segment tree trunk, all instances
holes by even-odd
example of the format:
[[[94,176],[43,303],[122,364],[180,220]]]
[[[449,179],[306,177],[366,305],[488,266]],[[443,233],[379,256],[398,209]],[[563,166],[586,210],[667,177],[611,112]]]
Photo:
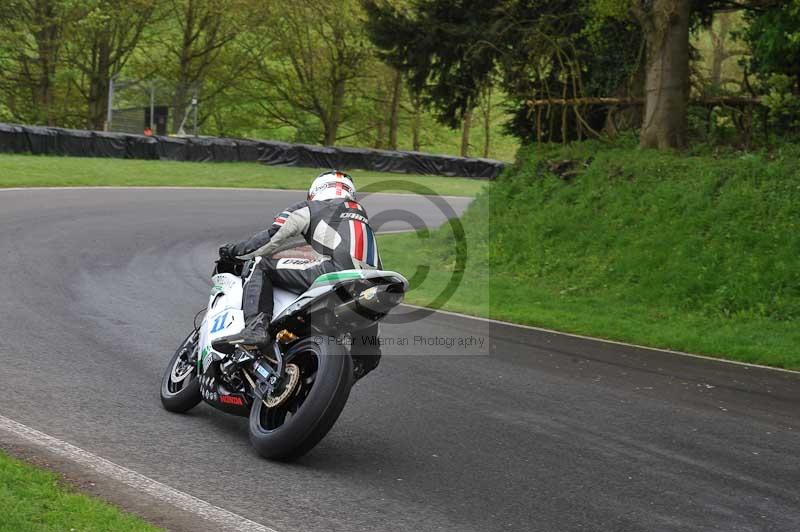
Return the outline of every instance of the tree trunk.
[[[730,32],[731,17],[729,13],[720,13],[714,16],[719,17],[719,29],[717,33],[712,26],[711,32],[713,47],[711,77],[711,86],[718,92],[722,84],[722,71],[723,63],[732,55],[726,48],[727,38]]]
[[[88,104],[88,110],[87,125],[90,130],[103,130],[104,128],[107,115],[108,91],[109,80],[107,76],[100,75],[90,81]]]
[[[470,109],[465,112],[463,117],[462,132],[460,155],[463,157],[467,157],[469,153],[470,132],[471,128],[472,114],[472,110]]]
[[[43,117],[47,125],[51,126],[55,125],[52,109],[53,101],[53,94],[52,87],[55,76],[55,67],[51,65],[50,61],[48,57],[41,57],[39,62],[41,71],[39,82],[36,88],[36,102],[39,108],[38,114]]]
[[[54,118],[52,113],[53,95],[53,82],[55,78],[56,70],[56,54],[50,49],[55,45],[54,38],[48,38],[48,42],[44,46],[40,45],[40,56],[39,60],[41,73],[38,88],[38,102],[44,112],[44,117],[48,126],[54,126]]]
[[[683,149],[687,143],[687,111],[689,92],[689,28],[690,0],[654,0],[650,8],[638,8],[637,15],[644,29],[648,50],[645,112],[640,138],[640,146],[647,148],[670,149]]]
[[[338,134],[338,128],[341,122],[345,96],[346,86],[346,81],[343,79],[337,79],[334,83],[331,98],[330,118],[324,125],[324,145],[329,146],[335,145]]]
[[[337,129],[336,125],[330,120],[323,120],[323,145],[328,146],[333,146],[335,143],[337,133],[336,129]]]
[[[489,157],[491,142],[491,128],[492,106],[492,88],[491,86],[486,89],[484,105],[485,104],[483,120],[484,138],[483,155],[484,159]]]
[[[393,150],[397,150],[398,144],[398,134],[399,120],[400,102],[402,94],[402,76],[400,70],[396,70],[393,79],[393,87],[389,120],[389,138],[388,149]]]
[[[176,87],[173,97],[172,128],[173,133],[178,133],[185,114],[187,109],[187,92],[186,87],[179,82]]]
[[[376,128],[376,134],[375,141],[373,145],[375,149],[384,149],[385,127],[385,119],[382,113],[378,120]]]
[[[178,132],[188,107],[188,97],[190,89],[189,84],[189,72],[191,64],[192,43],[198,38],[199,32],[195,27],[196,4],[190,1],[186,4],[186,8],[184,14],[186,22],[183,31],[181,46],[178,59],[178,78],[173,99],[173,115],[172,119],[173,125],[173,132]]]
[[[59,51],[61,47],[61,34],[65,23],[62,16],[59,12],[57,2],[50,0],[31,3],[31,17],[33,24],[32,31],[36,46],[39,72],[39,78],[34,89],[34,103],[39,109],[37,114],[50,126],[55,125],[55,118],[53,114],[53,87],[56,76],[56,71],[59,61]]]
[[[106,126],[106,120],[108,108],[109,84],[111,78],[110,65],[110,56],[111,52],[110,45],[106,39],[102,39],[96,45],[98,50],[97,57],[97,66],[90,80],[88,104],[88,129],[101,130]]]
[[[415,96],[412,98],[413,108],[412,135],[412,151],[420,151],[421,144],[420,139],[421,117],[421,103],[419,97]]]

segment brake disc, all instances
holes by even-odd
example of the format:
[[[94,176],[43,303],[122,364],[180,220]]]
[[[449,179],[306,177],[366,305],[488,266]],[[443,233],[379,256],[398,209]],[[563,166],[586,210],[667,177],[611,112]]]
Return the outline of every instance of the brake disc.
[[[263,403],[269,408],[273,408],[280,405],[288,399],[296,389],[300,379],[300,369],[297,365],[289,363],[285,369],[285,384],[280,394],[275,396],[271,395],[264,398]]]

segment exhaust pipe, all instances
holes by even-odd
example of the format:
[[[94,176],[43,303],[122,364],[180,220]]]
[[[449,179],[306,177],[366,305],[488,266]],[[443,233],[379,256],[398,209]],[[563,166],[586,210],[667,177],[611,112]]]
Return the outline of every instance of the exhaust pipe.
[[[402,285],[389,284],[373,286],[362,291],[358,296],[351,300],[337,305],[334,309],[334,314],[338,321],[355,325],[367,322],[372,322],[382,317],[404,300],[404,291]]]

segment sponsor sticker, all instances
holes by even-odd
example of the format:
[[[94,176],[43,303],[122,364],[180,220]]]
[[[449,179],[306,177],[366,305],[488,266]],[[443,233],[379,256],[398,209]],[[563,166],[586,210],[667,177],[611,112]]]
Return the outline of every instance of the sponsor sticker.
[[[240,397],[232,395],[219,395],[219,402],[239,406],[243,406],[243,401]]]

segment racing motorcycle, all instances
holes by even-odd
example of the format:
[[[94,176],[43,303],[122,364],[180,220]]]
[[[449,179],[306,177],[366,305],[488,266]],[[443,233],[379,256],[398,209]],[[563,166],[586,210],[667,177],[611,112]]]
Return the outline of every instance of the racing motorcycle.
[[[352,359],[348,347],[352,342],[352,334],[382,319],[401,302],[409,283],[400,273],[378,270],[346,270],[321,275],[305,293],[297,294],[274,286],[274,317],[268,327],[270,344],[266,346],[237,345],[224,354],[211,346],[216,338],[238,332],[244,327],[242,305],[244,284],[253,273],[260,258],[245,262],[217,261],[212,277],[213,284],[204,317],[192,330],[173,355],[163,376],[160,395],[164,409],[173,412],[186,412],[203,401],[224,412],[249,418],[249,432],[251,443],[260,455],[268,459],[293,460],[307,453],[328,433],[343,410],[355,378]]]

